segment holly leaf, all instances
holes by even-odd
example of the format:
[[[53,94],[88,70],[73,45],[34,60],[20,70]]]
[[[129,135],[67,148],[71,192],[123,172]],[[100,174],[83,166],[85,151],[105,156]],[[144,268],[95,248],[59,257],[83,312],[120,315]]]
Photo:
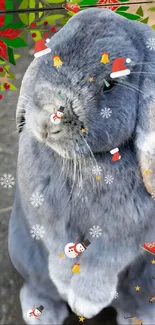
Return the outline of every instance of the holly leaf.
[[[143,11],[142,7],[140,6],[136,12],[136,14],[142,17],[143,17],[144,14]]]
[[[3,40],[0,40],[0,57],[7,61],[8,60],[7,47],[5,43],[4,44]]]
[[[12,23],[13,18],[13,14],[7,13],[7,15],[5,17],[4,27],[8,26],[11,22]]]
[[[149,17],[146,18],[140,21],[142,23],[143,23],[147,24],[149,19]]]
[[[20,21],[17,22],[13,24],[10,23],[7,27],[7,28],[18,29],[22,29],[25,25]],[[4,26],[3,29],[1,30],[4,30]]]
[[[131,20],[139,20],[141,17],[138,15],[124,12],[120,12],[117,14],[119,14]]]
[[[18,38],[18,37],[12,40],[4,38],[1,40],[8,46],[10,46],[14,48],[19,48],[28,46],[24,41],[22,38]]]
[[[10,88],[8,89],[13,90],[17,90],[17,89],[13,84],[9,82]]]
[[[5,0],[6,10],[12,10],[13,8],[13,4],[11,0]]]
[[[14,54],[14,58],[16,61],[19,57],[20,58],[21,55],[17,54]]]
[[[117,12],[121,11],[125,11],[129,9],[131,7],[127,6],[119,6],[121,7],[117,8],[115,12],[117,13]]]
[[[9,62],[13,64],[14,65],[16,65],[13,52],[12,48],[8,47],[8,50]]]
[[[8,76],[9,80],[10,79],[16,80],[16,78],[14,74],[10,72]]]
[[[129,2],[131,0],[117,0],[120,2]]]
[[[155,31],[155,24],[151,26]]]
[[[8,29],[0,31],[0,37],[11,39],[13,39],[17,37],[21,32],[23,30],[19,29],[21,30],[17,29],[19,30],[15,29],[9,28]]]
[[[152,11],[155,12],[155,7],[152,7],[148,9],[148,11]]]

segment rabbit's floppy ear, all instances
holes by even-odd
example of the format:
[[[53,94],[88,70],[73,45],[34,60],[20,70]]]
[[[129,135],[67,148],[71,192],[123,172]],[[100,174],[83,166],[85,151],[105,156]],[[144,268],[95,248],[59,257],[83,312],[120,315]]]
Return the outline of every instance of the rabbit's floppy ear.
[[[141,67],[139,87],[139,100],[137,114],[136,137],[135,148],[136,146],[138,160],[139,164],[146,190],[153,196],[155,193],[155,130],[155,32],[148,26],[140,23],[138,27],[139,37],[138,41],[140,42],[142,47],[140,51],[140,56],[141,58],[139,64],[142,63]],[[136,73],[136,67],[135,70]]]

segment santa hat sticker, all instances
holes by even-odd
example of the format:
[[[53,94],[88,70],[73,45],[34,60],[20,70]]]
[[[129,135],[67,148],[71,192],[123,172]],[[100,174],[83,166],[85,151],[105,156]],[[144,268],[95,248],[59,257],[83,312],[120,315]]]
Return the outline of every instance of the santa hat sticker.
[[[129,58],[125,59],[127,58],[116,58],[113,63],[112,66],[112,73],[110,75],[111,78],[117,78],[123,76],[128,75],[130,74],[130,70],[123,64],[126,63],[130,63],[131,61],[131,59]]]
[[[34,48],[35,52],[35,55],[34,53],[35,58],[41,57],[42,56],[46,54],[52,52],[50,51],[52,50],[45,45],[45,41],[44,39],[41,39],[37,40],[35,44],[35,50]],[[47,43],[51,40],[48,39],[46,39],[46,43]]]

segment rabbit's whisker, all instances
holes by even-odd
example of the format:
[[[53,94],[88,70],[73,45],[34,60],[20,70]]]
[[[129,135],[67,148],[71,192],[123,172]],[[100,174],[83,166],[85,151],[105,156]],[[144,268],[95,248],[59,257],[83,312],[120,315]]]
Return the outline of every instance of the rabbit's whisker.
[[[69,164],[70,164],[68,159],[63,160],[66,162],[65,166],[66,168],[66,176],[64,181],[60,189],[60,193],[64,187],[66,183],[67,177],[68,179],[69,169]],[[67,164],[67,168],[66,165],[66,163]],[[64,171],[64,166],[63,169]]]
[[[144,95],[148,95],[142,91],[134,86],[130,84],[126,83],[117,82],[117,84],[119,84],[125,87],[134,91],[136,91],[142,93]]]
[[[76,179],[76,154],[74,149],[73,153],[74,153],[73,165],[74,169],[73,176],[73,182],[71,190],[69,194],[69,197],[67,202],[65,206],[60,212],[61,215],[63,213],[66,208],[72,196],[73,190],[75,185]]]

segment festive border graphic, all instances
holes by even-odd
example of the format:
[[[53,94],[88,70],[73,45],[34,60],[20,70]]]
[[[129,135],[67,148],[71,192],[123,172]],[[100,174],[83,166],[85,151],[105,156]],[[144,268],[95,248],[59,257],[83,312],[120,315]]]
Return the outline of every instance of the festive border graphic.
[[[18,90],[14,84],[14,80],[16,80],[16,76],[11,71],[11,66],[16,64],[16,60],[21,56],[17,53],[15,53],[16,49],[27,47],[27,34],[30,33],[35,43],[39,39],[50,37],[62,27],[71,17],[81,10],[85,10],[90,6],[97,6],[110,9],[123,16],[131,20],[136,20],[146,24],[149,24],[149,15],[145,17],[141,4],[135,14],[129,12],[130,8],[133,4],[128,0],[73,0],[66,2],[62,0],[39,0],[39,2],[35,0],[17,0],[18,9],[15,10],[19,21],[13,22],[14,14],[14,5],[13,0],[0,0],[0,11],[10,13],[0,13],[0,100],[4,99],[2,93],[7,90]],[[155,12],[155,6],[152,5],[147,9],[149,11]],[[155,30],[155,24],[151,26]]]

